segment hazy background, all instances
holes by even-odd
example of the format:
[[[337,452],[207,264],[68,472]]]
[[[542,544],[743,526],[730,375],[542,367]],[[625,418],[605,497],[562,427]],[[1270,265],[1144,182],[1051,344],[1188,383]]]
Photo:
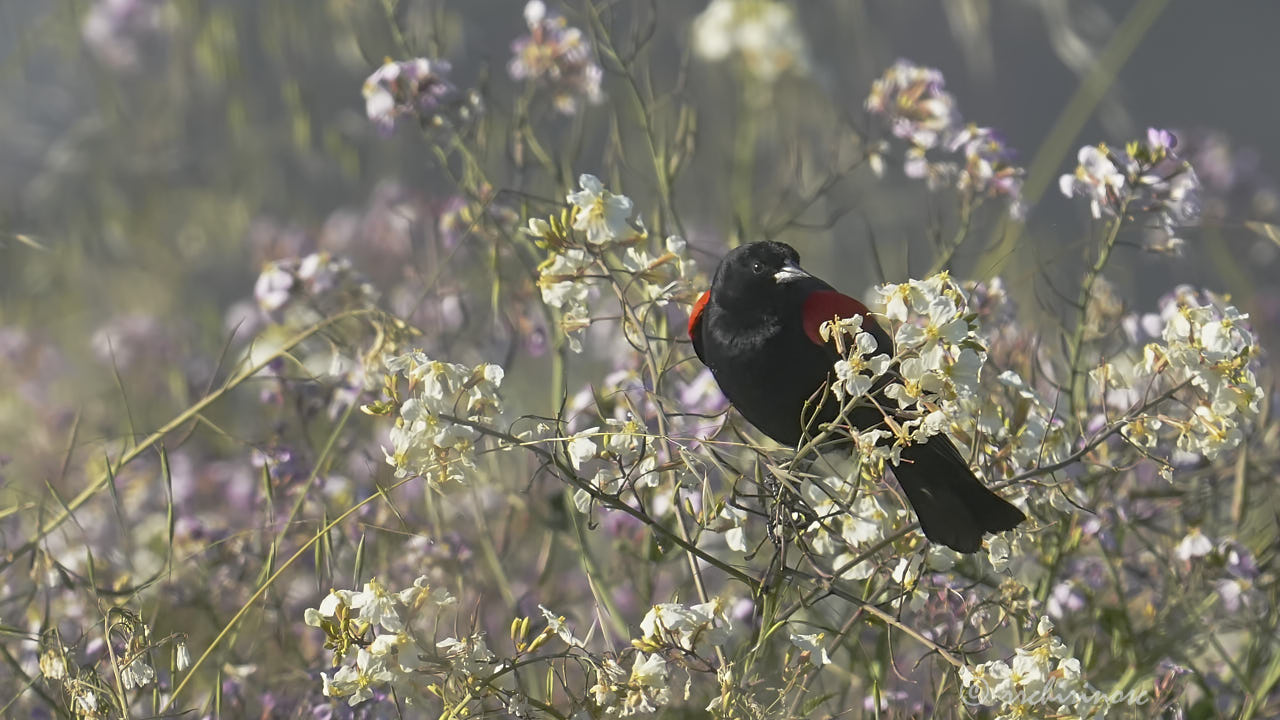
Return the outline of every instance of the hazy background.
[[[213,355],[225,339],[228,308],[249,297],[262,261],[321,233],[336,211],[368,208],[375,188],[390,181],[429,205],[442,204],[451,190],[424,135],[407,130],[382,138],[365,119],[360,84],[384,57],[414,54],[448,58],[458,86],[478,88],[497,113],[519,89],[506,73],[510,41],[524,31],[521,1],[392,2],[398,39],[382,2],[261,2],[246,0],[99,3],[53,0],[3,0],[0,4],[0,325],[31,328],[64,349],[56,392],[97,393],[111,387],[108,365],[91,351],[93,333],[116,318],[139,317],[170,330],[176,359]],[[1255,314],[1268,345],[1280,306],[1274,275],[1277,248],[1241,226],[1241,219],[1273,220],[1271,178],[1280,168],[1276,127],[1280,96],[1272,91],[1272,68],[1280,67],[1280,4],[1268,2],[1169,2],[1119,73],[1118,81],[1054,167],[1046,195],[1032,208],[1026,234],[1012,255],[982,253],[998,224],[986,221],[957,257],[958,273],[981,277],[997,267],[1025,297],[1044,271],[1070,288],[1089,238],[1086,209],[1056,192],[1056,175],[1071,170],[1080,144],[1137,138],[1148,125],[1220,132],[1234,153],[1233,199],[1232,219],[1189,232],[1185,258],[1156,257],[1123,247],[1107,274],[1139,310],[1181,281],[1226,291]],[[763,217],[788,183],[775,161],[791,143],[824,143],[835,119],[866,125],[861,106],[871,81],[899,56],[942,69],[965,118],[1000,130],[1028,164],[1132,2],[795,2],[813,60],[810,78],[780,82],[767,113],[760,113],[754,197]],[[736,226],[723,183],[729,147],[743,119],[737,80],[727,65],[689,58],[689,23],[703,2],[616,3],[619,17],[658,18],[650,58],[657,90],[688,72],[687,95],[699,109],[698,153],[676,188],[677,207],[692,245],[716,255]],[[783,235],[844,289],[859,292],[877,279],[867,260],[868,227],[880,242],[890,280],[925,271],[921,239],[934,203],[925,189],[891,165],[883,182],[864,176],[842,183],[805,217],[815,225],[835,217],[831,228]],[[642,210],[654,206],[648,179],[622,186]],[[577,151],[575,170],[602,173],[590,141]],[[588,139],[607,131],[604,114],[582,117]],[[606,102],[629,102],[614,76],[605,74]],[[551,4],[582,25],[580,6]],[[146,8],[154,8],[155,20],[129,25]],[[910,266],[901,249],[909,243],[919,252]],[[106,29],[90,16],[105,11]]]

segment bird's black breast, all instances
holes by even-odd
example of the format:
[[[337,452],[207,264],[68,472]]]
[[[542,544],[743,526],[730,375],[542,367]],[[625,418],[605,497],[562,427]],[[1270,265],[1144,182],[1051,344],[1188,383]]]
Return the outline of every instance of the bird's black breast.
[[[782,323],[768,316],[745,318],[730,317],[724,309],[708,307],[701,321],[701,343],[705,362],[711,369],[723,393],[746,419],[774,440],[787,445],[795,445],[802,435],[802,417],[806,400],[819,390],[827,379],[836,357],[830,349],[816,345],[806,336],[800,323]]]

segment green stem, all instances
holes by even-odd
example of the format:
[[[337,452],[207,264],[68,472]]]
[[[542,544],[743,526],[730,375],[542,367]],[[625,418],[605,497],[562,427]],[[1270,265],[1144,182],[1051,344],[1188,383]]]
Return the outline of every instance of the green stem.
[[[739,108],[734,139],[730,180],[731,202],[742,237],[730,236],[730,246],[753,237],[754,226],[752,208],[755,160],[759,129],[757,119],[760,109],[754,97],[750,78],[743,78],[744,87]]]
[[[1083,415],[1087,407],[1085,395],[1084,372],[1081,366],[1084,354],[1085,334],[1088,324],[1088,309],[1095,283],[1108,262],[1115,245],[1119,230],[1127,213],[1128,202],[1126,200],[1120,207],[1108,230],[1095,261],[1085,275],[1076,304],[1079,314],[1068,349],[1070,376],[1069,387],[1073,413],[1078,417]]]
[[[1034,206],[1051,185],[1071,147],[1100,102],[1114,83],[1121,70],[1168,4],[1170,0],[1141,0],[1134,5],[1097,58],[1064,108],[1029,165],[1022,196],[1026,206]],[[1001,239],[984,254],[979,266],[991,269],[992,274],[997,273],[1018,245],[1025,227],[1025,222],[1009,222]]]
[[[975,206],[970,195],[966,193],[961,202],[959,225],[951,241],[943,247],[942,251],[928,273],[931,276],[948,269],[957,251],[966,240],[970,228],[972,212]]]

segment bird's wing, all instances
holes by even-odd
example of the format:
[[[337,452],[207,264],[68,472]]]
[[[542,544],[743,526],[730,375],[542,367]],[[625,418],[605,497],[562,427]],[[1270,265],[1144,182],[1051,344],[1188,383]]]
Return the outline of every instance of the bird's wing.
[[[803,325],[807,336],[817,345],[825,345],[821,337],[820,330],[821,324],[831,320],[835,317],[850,318],[856,315],[863,317],[862,328],[876,339],[879,352],[893,355],[893,345],[890,337],[869,314],[868,308],[860,301],[834,290],[816,290],[808,295],[803,306]]]
[[[688,327],[688,332],[696,353],[700,360],[705,361],[702,350],[701,334],[701,330],[700,326],[703,312],[710,298],[710,292],[706,291],[698,298],[693,307],[690,315]]]

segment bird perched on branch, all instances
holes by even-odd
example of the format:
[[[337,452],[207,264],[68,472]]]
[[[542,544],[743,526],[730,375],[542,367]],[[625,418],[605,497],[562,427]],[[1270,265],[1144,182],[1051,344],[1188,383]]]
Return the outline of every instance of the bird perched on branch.
[[[733,249],[720,261],[711,288],[695,303],[688,330],[698,357],[709,367],[724,394],[746,419],[775,441],[794,446],[805,436],[806,425],[815,435],[821,424],[838,420],[841,404],[831,392],[820,392],[833,376],[833,364],[841,358],[833,344],[823,341],[819,326],[835,317],[862,316],[862,329],[874,338],[879,348],[873,354],[894,355],[892,339],[869,314],[865,305],[800,268],[798,252],[784,243],[756,242]],[[927,538],[963,553],[977,552],[984,534],[1012,529],[1026,518],[1023,512],[982,485],[947,435],[941,434],[904,447],[894,473]],[[901,381],[892,369],[876,381],[870,394],[876,401],[853,406],[845,418],[861,431],[886,427],[887,418],[901,411],[897,403],[881,391],[888,384]]]

